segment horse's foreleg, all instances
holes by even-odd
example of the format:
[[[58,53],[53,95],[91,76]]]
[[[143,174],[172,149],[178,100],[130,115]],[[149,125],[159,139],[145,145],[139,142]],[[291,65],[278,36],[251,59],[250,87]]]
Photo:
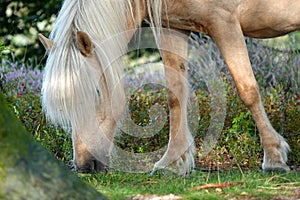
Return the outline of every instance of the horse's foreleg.
[[[289,147],[281,135],[276,132],[270,123],[268,119],[261,100],[257,83],[252,70],[246,46],[241,28],[237,19],[233,19],[226,21],[222,19],[210,27],[210,34],[217,44],[227,64],[235,82],[240,97],[244,103],[250,110],[258,128],[260,133],[261,143],[264,150],[264,158],[262,166],[264,170],[280,169],[289,170],[289,168],[286,164],[287,158],[287,152],[289,151]]]
[[[162,169],[172,164],[176,173],[184,175],[189,172],[194,165],[194,160],[193,156],[194,148],[194,144],[193,139],[189,131],[187,121],[187,102],[189,93],[187,80],[186,79],[188,67],[187,62],[187,36],[177,35],[171,31],[164,34],[161,39],[162,43],[161,45],[164,65],[165,67],[166,82],[168,93],[168,101],[170,112],[170,134],[168,147],[163,157],[155,164],[154,171],[158,169]]]

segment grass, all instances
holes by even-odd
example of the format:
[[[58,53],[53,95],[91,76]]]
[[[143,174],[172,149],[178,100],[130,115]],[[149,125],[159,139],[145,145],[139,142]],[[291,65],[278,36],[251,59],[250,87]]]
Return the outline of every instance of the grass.
[[[261,162],[261,149],[258,145],[259,138],[256,127],[248,111],[237,96],[236,91],[228,84],[227,108],[224,129],[216,152],[203,160],[196,159],[197,165],[204,164],[204,169],[212,163],[216,165],[221,162],[227,163],[226,169],[232,167],[233,159],[245,169],[249,169],[253,171],[244,171],[233,168],[233,170],[223,170],[210,173],[196,171],[188,177],[180,177],[169,173],[163,174],[159,173],[151,178],[148,174],[133,174],[113,171],[107,174],[78,174],[83,180],[111,199],[151,199],[149,195],[164,195],[175,194],[184,199],[287,199],[300,199],[300,173],[295,171],[287,174],[270,173],[262,174],[260,170],[256,171]],[[299,169],[300,158],[299,111],[299,86],[298,82],[299,62],[299,51],[282,51],[266,47],[264,43],[259,43],[252,40],[248,40],[250,58],[256,76],[261,89],[265,107],[275,129],[281,132],[291,146],[292,151],[289,155],[289,165],[294,169]],[[11,106],[26,128],[30,131],[37,141],[53,153],[55,157],[67,163],[72,159],[72,151],[70,137],[61,130],[47,123],[41,112],[40,97],[41,80],[42,74],[40,70],[36,69],[34,64],[20,62],[12,58],[3,59],[0,68],[0,89],[4,91]],[[143,93],[136,91],[128,103],[133,109],[132,116],[137,124],[144,126],[149,124],[150,118],[148,105],[155,105],[158,101],[162,106],[165,101],[165,92],[155,93],[159,98],[149,98],[145,93],[153,94],[144,88],[150,84],[143,86]],[[195,136],[197,147],[201,147],[202,142],[201,138],[205,135],[210,122],[210,98],[199,92],[199,111],[200,119]],[[159,146],[158,142],[169,139],[167,138],[150,139],[129,137],[125,135],[122,139],[128,151],[138,153],[152,152]],[[202,49],[200,54],[208,57],[218,68],[230,82],[229,73],[214,44],[207,42],[200,45]],[[190,74],[191,86],[194,91],[200,88],[207,92],[205,80],[198,71],[201,63],[199,63],[199,67],[191,68]],[[239,184],[223,188],[212,188],[192,191],[188,189],[210,183],[222,184],[227,182]],[[146,73],[145,77],[151,77],[151,83],[161,83]],[[164,131],[168,134],[168,126]],[[150,82],[146,79],[140,82]],[[134,80],[127,79],[134,84]],[[140,63],[132,63],[136,66]]]
[[[280,173],[271,172],[263,173],[260,171],[249,171],[243,172],[240,170],[225,170],[227,171],[213,172],[209,173],[197,171],[186,177],[181,177],[176,175],[159,173],[151,177],[147,174],[133,174],[121,172],[111,172],[107,174],[102,173],[98,174],[78,174],[82,179],[112,200],[116,199],[150,199],[151,195],[156,195],[161,197],[168,195],[173,194],[183,199],[265,199],[280,198],[295,199],[300,198],[300,172]],[[190,190],[193,188],[201,185],[213,183],[221,184],[229,182],[235,185],[227,187],[217,187],[198,190]]]

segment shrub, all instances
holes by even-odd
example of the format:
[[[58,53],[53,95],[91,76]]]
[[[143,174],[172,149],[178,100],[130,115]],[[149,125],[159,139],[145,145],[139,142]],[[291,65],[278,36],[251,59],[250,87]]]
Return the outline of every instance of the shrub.
[[[213,65],[220,71],[227,90],[227,107],[225,123],[218,145],[211,154],[212,161],[228,162],[228,158],[232,158],[238,163],[245,167],[257,167],[261,162],[262,157],[257,130],[252,118],[247,108],[242,104],[232,83],[232,79],[215,45],[206,37],[194,35],[194,40],[200,44],[193,43],[200,52],[207,52],[200,62],[190,63],[190,84],[196,99],[199,115],[194,137],[198,148],[209,127],[211,110],[210,105],[212,98],[207,83],[208,78],[204,79],[197,76],[201,63],[209,67]],[[256,74],[262,92],[266,110],[275,129],[283,135],[291,146],[292,152],[289,156],[289,165],[296,165],[300,162],[299,147],[300,138],[299,98],[297,77],[299,65],[297,55],[283,52],[272,51],[263,44],[254,40],[248,40],[250,55],[253,65],[253,69]],[[16,61],[13,56],[8,59],[2,59],[0,70],[1,84],[1,90],[5,93],[12,108],[24,125],[35,138],[58,158],[65,161],[71,160],[71,143],[69,135],[62,130],[47,123],[41,109],[40,96],[42,73],[31,60],[26,63]],[[127,103],[128,115],[133,125],[146,133],[149,127],[159,126],[159,132],[153,136],[147,137],[136,137],[131,126],[119,128],[116,137],[116,144],[127,151],[139,153],[152,152],[166,145],[168,141],[169,125],[168,109],[166,97],[167,90],[163,85],[164,75],[153,73],[144,72],[138,75],[138,81],[127,76],[125,82],[130,90]],[[285,81],[289,77],[289,84]],[[136,76],[135,72],[131,73]]]
[[[135,91],[131,91],[130,97],[127,103],[128,108],[129,116],[125,115],[126,121],[121,128],[120,128],[116,138],[118,146],[125,150],[130,152],[141,153],[153,152],[167,145],[168,141],[169,125],[169,119],[166,113],[168,113],[168,108],[166,98],[166,89],[158,85],[147,84],[140,88]],[[159,108],[164,110],[160,116],[158,112],[152,114],[153,110],[157,104],[161,106]],[[135,130],[139,133],[135,135]],[[143,137],[139,137],[142,133]],[[155,128],[160,127],[157,129]]]
[[[2,85],[1,89],[6,96],[7,100],[14,112],[24,125],[28,131],[39,142],[51,152],[59,159],[65,161],[71,161],[71,143],[69,135],[64,133],[62,129],[53,126],[47,123],[41,107],[40,95],[42,79],[42,73],[38,68],[33,68],[33,64],[29,63],[26,64],[16,61],[13,56],[9,59],[2,59],[2,64],[0,69],[1,85]]]

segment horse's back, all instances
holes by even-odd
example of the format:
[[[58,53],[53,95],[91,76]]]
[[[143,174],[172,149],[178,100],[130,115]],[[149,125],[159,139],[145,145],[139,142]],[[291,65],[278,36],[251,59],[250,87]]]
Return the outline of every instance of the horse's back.
[[[260,38],[267,38],[280,36],[300,28],[300,0],[257,0],[255,1],[249,0],[187,0],[181,1],[167,0],[164,6],[162,15],[163,25],[173,28],[194,31],[209,34],[210,28],[213,25],[217,23],[225,25],[231,23],[239,23],[245,36]]]

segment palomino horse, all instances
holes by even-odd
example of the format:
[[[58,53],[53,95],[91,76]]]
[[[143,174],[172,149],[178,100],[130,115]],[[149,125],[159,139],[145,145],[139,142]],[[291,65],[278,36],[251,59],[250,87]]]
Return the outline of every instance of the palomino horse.
[[[269,38],[283,35],[300,28],[300,0],[184,0],[178,1],[170,0],[65,0],[49,39],[40,35],[41,40],[48,52],[48,57],[45,71],[42,95],[43,107],[48,117],[55,123],[72,128],[72,135],[74,151],[74,162],[76,169],[86,171],[103,170],[113,150],[113,139],[117,121],[122,114],[124,107],[124,94],[121,82],[122,72],[122,65],[117,57],[125,52],[128,43],[136,30],[145,18],[153,28],[153,32],[162,52],[163,62],[166,67],[165,72],[170,112],[170,137],[168,147],[162,158],[155,163],[153,172],[171,165],[178,174],[186,174],[193,168],[194,164],[193,152],[194,146],[187,124],[187,99],[188,89],[185,79],[187,75],[187,37],[179,37],[175,31],[163,32],[161,27],[187,34],[191,31],[207,34],[215,41],[228,66],[236,85],[240,97],[244,103],[250,110],[260,133],[261,143],[264,150],[264,157],[262,167],[265,170],[282,169],[288,171],[290,167],[286,165],[289,146],[282,137],[274,129],[268,119],[262,103],[257,83],[252,71],[245,42],[244,36],[259,38]],[[106,44],[106,40],[114,35],[118,35],[117,39],[113,40]]]

